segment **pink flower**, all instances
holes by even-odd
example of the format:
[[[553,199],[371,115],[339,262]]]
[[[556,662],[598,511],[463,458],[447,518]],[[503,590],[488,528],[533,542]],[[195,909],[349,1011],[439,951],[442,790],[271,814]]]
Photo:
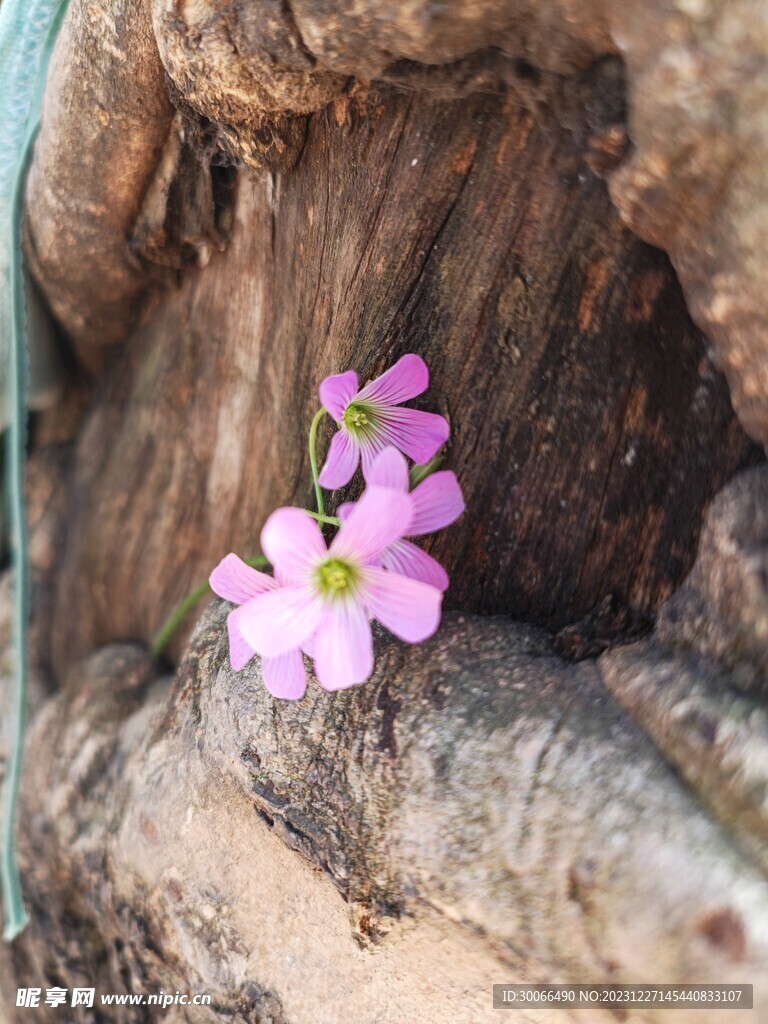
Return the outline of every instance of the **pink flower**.
[[[249,566],[233,553],[229,553],[210,574],[209,582],[213,592],[226,600],[241,606],[229,614],[227,621],[231,668],[239,672],[257,652],[243,636],[239,624],[245,605],[259,595],[277,590],[280,586],[275,579]],[[306,691],[306,675],[301,649],[297,647],[275,657],[262,659],[262,673],[266,687],[276,697],[286,699],[300,699]]]
[[[389,573],[375,565],[386,548],[398,541],[412,516],[409,496],[371,486],[348,514],[329,550],[315,521],[301,509],[281,508],[271,515],[262,532],[262,548],[275,568],[277,580],[248,566],[232,553],[226,556],[209,577],[216,594],[239,605],[227,618],[232,669],[239,671],[256,652],[262,654],[262,670],[266,686],[276,698],[299,699],[307,689],[302,649],[314,658],[316,676],[324,689],[335,690],[366,681],[373,668],[373,650],[370,617],[377,619],[403,641],[418,642],[433,634],[440,621],[441,590],[423,582]]]
[[[461,515],[465,507],[459,484],[454,472],[442,471],[431,474],[409,493],[409,475],[406,461],[398,451],[390,447],[379,454],[370,467],[367,479],[369,486],[388,487],[408,496],[411,506],[411,515],[406,532],[408,537],[422,536],[446,527]],[[385,549],[380,556],[381,565],[392,572],[423,582],[443,591],[449,586],[449,578],[441,564],[417,546],[404,539],[398,539]],[[347,502],[338,509],[338,514],[344,521],[355,506]]]
[[[409,496],[385,488],[369,487],[343,523],[328,549],[317,523],[305,512],[294,508],[277,509],[267,521],[261,534],[262,550],[273,565],[279,583],[249,598],[234,614],[236,641],[241,637],[249,649],[258,652],[265,660],[296,656],[300,648],[311,651],[318,680],[325,689],[336,690],[364,682],[373,669],[373,647],[370,620],[375,618],[400,639],[414,643],[428,638],[439,626],[442,593],[431,585],[383,570],[375,564],[384,550],[401,537],[411,517]]]
[[[358,391],[358,375],[353,371],[327,377],[320,386],[319,392],[322,405],[337,422],[340,429],[333,437],[326,461],[319,475],[319,483],[324,488],[335,489],[346,485],[354,474],[362,457],[363,474],[367,478],[374,457],[386,447],[393,446],[418,463],[426,463],[449,437],[449,425],[443,416],[419,410],[399,407],[401,403],[420,395],[429,385],[429,374],[425,362],[416,354],[407,354],[383,374]]]

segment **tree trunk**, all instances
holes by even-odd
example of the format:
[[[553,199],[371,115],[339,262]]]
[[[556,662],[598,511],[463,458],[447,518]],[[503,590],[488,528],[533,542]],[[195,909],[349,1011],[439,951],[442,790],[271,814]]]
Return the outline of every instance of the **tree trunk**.
[[[707,339],[693,323],[669,257],[631,234],[610,199],[662,244],[642,151],[629,154],[626,75],[614,39],[628,56],[630,117],[652,118],[652,98],[635,104],[635,84],[656,67],[647,24],[596,5],[494,3],[379,12],[376,4],[142,4],[73,0],[53,63],[28,192],[27,251],[35,276],[77,357],[63,399],[37,422],[28,489],[36,587],[32,653],[38,679],[19,832],[33,925],[0,962],[9,1021],[16,985],[97,985],[97,992],[210,991],[211,1008],[173,1008],[163,1020],[420,1022],[492,1020],[491,984],[514,980],[755,982],[759,1019],[768,1019],[766,840],[764,695],[766,597],[762,469],[751,471],[713,505],[696,570],[669,601],[694,564],[704,512],[732,475],[764,458],[737,420]],[[229,670],[222,603],[190,618],[170,651],[179,668],[154,663],[145,648],[171,608],[229,551],[256,554],[262,522],[275,507],[312,499],[306,436],[324,376],[351,368],[372,379],[405,352],[419,352],[431,368],[427,405],[452,423],[446,465],[460,477],[468,512],[428,547],[452,576],[443,625],[433,641],[411,649],[379,635],[374,679],[354,692],[326,695],[315,682],[299,704],[276,703],[263,688],[258,659],[238,675]],[[751,434],[763,442],[761,392],[736,354],[758,344],[720,318],[715,338]],[[704,273],[688,225],[700,180],[692,173],[687,208],[668,240],[688,283]],[[712,276],[726,230],[745,231],[730,192],[707,265]],[[155,1020],[154,1011],[100,1007],[98,1020]],[[696,291],[690,302],[705,328],[712,318]],[[724,67],[721,20],[708,22]],[[629,1013],[654,1022],[660,1010]]]

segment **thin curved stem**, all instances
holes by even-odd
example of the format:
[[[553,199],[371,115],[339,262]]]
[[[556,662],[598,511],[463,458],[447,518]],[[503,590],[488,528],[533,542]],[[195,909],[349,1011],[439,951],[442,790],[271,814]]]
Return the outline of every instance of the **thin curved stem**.
[[[309,452],[310,462],[316,498],[318,514],[323,517],[325,513],[325,506],[322,491],[319,482],[319,478],[316,449],[316,443],[317,429],[320,422],[326,412],[325,408],[321,408],[315,415],[310,426],[309,437]]]
[[[163,654],[172,638],[186,617],[198,602],[210,589],[210,584],[206,580],[190,592],[174,609],[154,636],[150,648],[153,655],[159,657]],[[265,568],[269,566],[268,560],[261,554],[245,560],[248,565],[255,568]]]

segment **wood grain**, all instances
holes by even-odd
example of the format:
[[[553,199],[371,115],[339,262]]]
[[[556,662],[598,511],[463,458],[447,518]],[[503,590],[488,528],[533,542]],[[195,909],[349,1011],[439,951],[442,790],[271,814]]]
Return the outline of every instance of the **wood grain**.
[[[308,121],[305,145],[291,171],[239,173],[231,197],[234,230],[229,248],[183,281],[111,364],[79,442],[71,491],[72,513],[59,583],[55,628],[56,663],[61,666],[105,640],[149,637],[175,603],[229,550],[253,554],[264,519],[276,505],[312,500],[305,437],[324,375],[354,367],[363,379],[376,376],[404,352],[420,352],[432,369],[432,387],[420,404],[448,415],[454,432],[447,460],[465,488],[468,512],[431,547],[453,576],[447,604],[461,610],[500,613],[555,627],[583,616],[608,593],[644,611],[653,611],[690,568],[703,506],[735,468],[756,456],[733,417],[724,383],[707,358],[704,340],[690,321],[666,256],[635,239],[620,223],[601,180],[585,164],[590,139],[545,119],[537,123],[512,97],[479,95],[450,102],[360,87]]]

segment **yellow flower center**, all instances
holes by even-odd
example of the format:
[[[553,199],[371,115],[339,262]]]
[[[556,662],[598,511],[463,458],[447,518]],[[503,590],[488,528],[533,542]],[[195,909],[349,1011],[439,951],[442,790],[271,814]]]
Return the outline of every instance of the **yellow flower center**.
[[[375,428],[375,416],[373,411],[370,406],[362,404],[351,403],[345,411],[343,419],[346,427],[353,435],[365,437]]]
[[[356,571],[353,566],[339,559],[332,558],[320,564],[317,571],[317,578],[322,592],[328,596],[340,596],[351,589],[354,585],[356,578]]]
[[[369,421],[365,412],[358,409],[353,409],[348,412],[348,414],[346,418],[349,425],[353,425],[359,427],[368,425]]]

